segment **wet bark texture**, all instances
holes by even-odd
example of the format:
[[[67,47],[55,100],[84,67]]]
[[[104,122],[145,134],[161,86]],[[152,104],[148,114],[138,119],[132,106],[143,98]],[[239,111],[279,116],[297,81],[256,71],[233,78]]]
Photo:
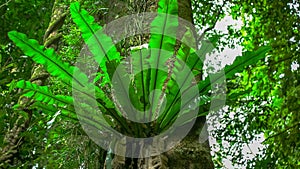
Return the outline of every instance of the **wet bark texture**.
[[[183,168],[184,169],[210,169],[214,168],[210,151],[209,143],[207,138],[208,134],[204,134],[201,138],[201,140],[205,141],[203,143],[199,142],[200,133],[204,126],[204,132],[208,131],[207,130],[207,129],[204,124],[205,124],[205,117],[201,117],[196,120],[195,124],[187,136],[175,147],[169,151],[165,153],[168,159],[168,167],[171,169]]]

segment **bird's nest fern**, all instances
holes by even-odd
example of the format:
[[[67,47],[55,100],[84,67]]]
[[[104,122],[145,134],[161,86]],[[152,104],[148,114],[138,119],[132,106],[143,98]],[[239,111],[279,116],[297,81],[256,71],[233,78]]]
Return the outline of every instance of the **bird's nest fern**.
[[[96,24],[93,17],[89,15],[87,11],[80,8],[79,3],[72,3],[70,9],[73,20],[81,30],[82,37],[102,72],[97,72],[95,79],[101,79],[99,85],[94,82],[99,80],[90,80],[88,76],[77,67],[73,66],[65,62],[55,53],[53,49],[45,49],[45,47],[38,44],[36,40],[30,39],[24,34],[14,31],[9,32],[9,37],[25,54],[33,59],[37,63],[42,64],[49,73],[63,82],[71,90],[75,91],[85,98],[96,100],[97,105],[103,114],[107,123],[124,133],[132,135],[138,135],[144,137],[162,132],[168,128],[176,119],[182,108],[182,105],[186,107],[186,111],[193,111],[210,99],[199,101],[196,97],[205,95],[209,96],[208,92],[213,84],[217,81],[218,75],[212,82],[208,77],[201,81],[195,81],[191,82],[190,76],[194,77],[198,75],[203,65],[201,57],[205,58],[205,55],[213,50],[211,44],[203,42],[202,47],[198,50],[191,48],[183,43],[176,49],[176,32],[179,23],[177,17],[169,17],[169,15],[178,16],[178,11],[177,2],[170,0],[160,0],[158,6],[158,13],[166,15],[157,15],[152,22],[150,30],[149,49],[138,49],[132,52],[132,63],[133,69],[138,71],[130,81],[129,86],[122,84],[124,78],[130,78],[131,75],[126,71],[121,70],[126,68],[123,63],[125,58],[121,56],[110,37],[101,31],[102,27]],[[64,95],[56,95],[52,94],[48,86],[39,86],[27,81],[22,80],[17,83],[18,88],[24,89],[25,96],[35,100],[35,103],[31,105],[31,108],[37,108],[49,113],[53,113],[60,111],[66,116],[72,118],[76,118],[76,112],[74,107],[75,97]],[[251,52],[246,52],[241,56],[237,57],[233,64],[226,66],[224,70],[226,78],[232,78],[234,74],[240,71],[246,66],[254,64],[259,60],[265,57],[265,53],[269,50],[269,47],[261,47],[257,51]],[[131,121],[123,116],[139,114],[137,113],[145,113],[139,116],[149,118],[149,122],[143,124]],[[101,119],[95,118],[85,118],[84,115],[79,113],[85,121],[99,129],[103,127]],[[88,103],[83,103],[81,106],[84,111],[91,110]],[[188,30],[183,37],[192,40],[191,31]],[[192,93],[188,91],[193,87],[197,87],[198,93]],[[183,69],[188,69],[187,74],[183,77],[180,73]],[[187,96],[183,103],[181,98],[184,93]],[[146,129],[138,132],[134,130],[141,127]],[[196,99],[196,104],[185,106]],[[93,96],[88,90],[93,89],[95,94]],[[163,71],[158,68],[167,67],[167,71]],[[178,84],[177,79],[184,79]],[[118,91],[113,87],[118,85]],[[157,90],[164,92],[152,92]],[[160,110],[163,104],[164,110]],[[169,32],[166,37],[165,32]]]

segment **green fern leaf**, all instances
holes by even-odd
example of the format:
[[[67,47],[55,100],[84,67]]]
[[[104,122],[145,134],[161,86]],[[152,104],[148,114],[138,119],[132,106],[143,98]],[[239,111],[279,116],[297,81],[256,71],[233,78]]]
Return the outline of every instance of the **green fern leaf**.
[[[242,56],[238,56],[234,62],[230,65],[225,66],[224,70],[226,79],[229,79],[233,77],[235,73],[237,73],[244,69],[247,66],[257,63],[257,62],[265,57],[265,55],[271,48],[267,46],[263,47],[261,47],[257,50],[252,52],[245,52]],[[208,92],[211,88],[211,86],[218,82],[218,81],[222,79],[223,75],[224,74],[215,73],[213,79],[210,79],[210,77],[206,77],[204,80],[199,83],[198,82],[198,86],[199,92],[201,97],[205,96],[206,97],[209,95]],[[187,104],[194,101],[195,95],[190,95],[191,99],[187,100],[184,104],[184,106],[189,105]],[[207,103],[205,102],[206,103],[201,102],[204,99],[200,99],[200,102],[197,104],[193,106],[197,106],[205,104]],[[204,112],[200,112],[201,115]],[[211,99],[206,99],[207,101]]]
[[[16,87],[23,89],[25,89],[25,93],[26,92],[23,96],[27,96],[26,97],[35,99],[36,101],[40,101],[50,105],[52,105],[54,104],[60,107],[67,105],[72,105],[73,103],[73,98],[69,96],[55,95],[52,94],[47,86],[39,86],[28,81],[22,80],[18,82],[17,83]]]
[[[260,60],[264,58],[266,53],[270,50],[270,47],[266,46],[267,47],[262,47],[255,51],[251,52],[245,52],[242,56],[238,56],[234,62],[230,65],[225,66],[224,70],[225,74],[225,77],[228,79],[233,77],[235,73],[237,73],[244,69],[245,67],[256,63]],[[212,85],[216,83],[221,79],[223,75],[217,73],[212,80],[208,77],[199,83],[198,82],[198,87],[200,95],[201,96],[207,96],[208,92]],[[160,125],[161,129],[167,128],[170,125],[176,120],[177,116],[176,110],[172,110],[165,114],[167,115]],[[196,95],[191,93],[189,93],[189,97],[192,99],[188,99],[184,104],[183,102],[183,107],[184,107],[190,104],[189,103],[194,101]],[[199,52],[200,56],[204,56],[206,52],[202,52],[206,50],[199,50],[196,52]],[[175,97],[176,99],[174,104],[172,105],[176,105],[181,102],[180,101],[179,97]],[[206,103],[200,102],[199,103],[192,106],[189,108],[193,109],[193,107],[198,106],[205,104]],[[190,63],[193,63],[195,66],[198,63],[194,61]],[[205,47],[207,49],[212,49],[210,44],[209,48]],[[201,102],[204,99],[200,99]],[[204,112],[200,112],[200,116],[202,113]],[[193,69],[193,65],[191,68]]]
[[[150,33],[151,31],[151,36],[149,42],[149,47],[153,49],[153,48],[165,50],[172,52],[174,52],[174,46],[176,42],[177,29],[178,25],[178,10],[177,1],[173,0],[162,0],[158,2],[158,11],[157,9],[158,14],[154,19],[151,24]],[[160,53],[154,53],[154,57],[160,58]]]
[[[98,100],[101,100],[102,106],[109,108],[113,107],[113,102],[106,96],[102,90],[92,84],[89,83],[86,75],[80,71],[77,67],[71,66],[66,62],[63,62],[54,51],[53,49],[47,49],[45,50],[43,46],[39,45],[37,41],[32,39],[28,39],[26,35],[15,31],[11,31],[8,35],[9,35],[10,39],[16,43],[16,45],[22,49],[26,55],[30,56],[36,62],[44,65],[46,69],[51,75],[60,79],[67,85],[71,88],[82,93],[87,97],[94,98],[94,96],[88,95],[85,91],[88,89],[96,88],[95,89],[97,92],[96,96]],[[73,86],[71,85],[73,81]]]
[[[107,84],[111,84],[111,79],[115,72],[115,71],[121,60],[120,54],[117,50],[110,37],[106,35],[106,34],[102,32],[102,27],[94,23],[94,18],[88,14],[86,10],[80,8],[80,4],[77,2],[72,3],[70,9],[71,15],[74,21],[80,29],[82,33],[82,36],[86,44],[87,44],[95,59],[104,73],[105,74],[96,77],[95,81],[101,77],[102,79],[100,86],[103,86]],[[107,97],[105,100],[104,92],[97,88],[96,92],[97,98],[101,99],[101,104],[106,104],[106,108],[113,108],[114,104]],[[121,75],[116,71],[116,75],[119,80],[121,79]],[[121,90],[122,92],[126,91],[123,84]],[[119,82],[123,82],[122,80]],[[130,109],[132,113],[133,111]]]
[[[196,51],[188,47],[184,44],[182,44],[179,50],[176,60],[174,64],[173,72],[171,76],[172,77],[167,86],[167,106],[166,110],[160,118],[158,119],[161,129],[167,128],[177,117],[179,111],[190,110],[194,110],[199,105],[195,104],[190,104],[191,101],[186,99],[181,100],[182,97],[189,98],[193,101],[197,95],[191,91],[193,84],[189,83],[192,81],[191,77],[197,76],[202,71],[203,61],[206,54],[211,52],[214,48],[211,42],[203,41],[200,49]],[[189,31],[187,31],[183,38],[190,35]],[[176,82],[180,82],[178,81],[182,81],[179,87],[176,84]],[[184,94],[182,96],[180,92]],[[185,105],[182,107],[180,106]]]
[[[251,65],[255,64],[260,60],[264,58],[265,58],[265,54],[272,48],[268,46],[264,46],[262,47],[261,47],[255,51],[248,51],[243,53],[242,56],[240,56],[236,57],[235,61],[230,65],[225,66],[224,70],[226,79],[229,79],[233,77],[235,73],[241,72],[245,67]],[[198,85],[200,93],[205,94],[210,90],[212,85],[216,83],[219,79],[221,79],[223,75],[219,75],[214,78],[212,82],[209,78],[210,77],[208,77]]]
[[[75,114],[74,110],[71,110],[67,108],[62,107],[58,108],[52,105],[50,105],[44,104],[40,102],[36,102],[30,107],[35,108],[39,110],[42,110],[43,112],[44,113],[51,116],[55,114],[56,112],[61,111],[61,115],[63,115],[63,116],[73,120],[78,121],[76,113]]]
[[[161,90],[168,76],[167,71],[160,70],[161,68],[166,67],[166,63],[173,55],[175,47],[178,24],[178,10],[177,1],[173,0],[162,0],[158,2],[158,15],[154,19],[151,24],[150,30],[151,34],[149,42],[150,54],[148,61],[151,66],[151,74],[150,81],[149,86],[150,84],[149,90],[153,91],[157,89]],[[149,117],[152,118],[156,111],[157,107],[154,105],[159,105],[160,99],[160,95],[153,92],[151,99],[151,104]]]
[[[126,104],[129,104],[133,106],[132,110],[135,112],[130,113],[138,119],[144,119],[148,120],[147,116],[149,107],[150,106],[149,101],[149,91],[150,75],[149,64],[146,60],[149,55],[149,50],[145,49],[140,49],[133,52],[132,53],[130,57],[131,57],[132,71],[133,74],[129,74],[125,72],[121,73],[123,77],[127,76],[129,83],[129,96],[130,102]],[[121,104],[125,104],[127,103],[123,103]],[[127,110],[129,110],[128,107]]]
[[[71,84],[72,82],[73,81],[79,85],[79,86],[84,87],[86,83],[87,85],[88,80],[85,74],[81,73],[78,68],[71,66],[67,63],[62,61],[54,51],[54,49],[44,49],[44,46],[40,45],[39,45],[37,41],[33,39],[28,39],[26,35],[18,32],[16,31],[12,31],[8,33],[9,38],[20,48],[22,49],[24,53],[30,57],[37,63],[44,65],[46,69],[52,76],[57,77],[63,81],[67,84]],[[76,77],[72,76],[74,71],[76,72]]]
[[[71,4],[70,10],[73,20],[81,30],[83,39],[88,46],[90,51],[93,53],[95,59],[105,74],[101,85],[105,85],[106,83],[110,83],[110,79],[114,72],[109,71],[111,70],[114,71],[116,67],[114,64],[119,64],[121,59],[121,57],[114,44],[113,43],[111,38],[104,33],[102,31],[102,27],[95,23],[94,22],[94,18],[88,14],[87,10],[80,9],[80,5],[79,2],[76,2]],[[111,66],[115,68],[113,69],[107,69],[107,66]]]

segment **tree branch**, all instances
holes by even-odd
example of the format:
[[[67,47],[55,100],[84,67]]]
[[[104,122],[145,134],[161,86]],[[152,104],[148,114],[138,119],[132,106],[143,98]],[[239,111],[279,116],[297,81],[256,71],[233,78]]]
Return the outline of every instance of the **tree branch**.
[[[199,37],[197,40],[197,42],[201,42],[199,41],[203,40],[204,37],[207,32],[213,30],[216,25],[216,24],[218,21],[220,17],[222,8],[225,6],[226,2],[225,0],[224,2],[220,7],[217,13],[217,16],[213,24],[214,25],[212,25],[204,30],[204,31]],[[204,22],[204,17],[203,20]]]
[[[0,8],[4,7],[5,5],[9,5],[7,4],[11,2],[11,0],[8,0],[8,1],[1,5],[0,4]]]
[[[263,143],[270,139],[278,136],[286,132],[291,129],[297,127],[295,126],[300,126],[300,123],[296,123],[296,124],[286,128],[286,129],[275,134],[271,136],[270,136],[263,141],[262,143]]]

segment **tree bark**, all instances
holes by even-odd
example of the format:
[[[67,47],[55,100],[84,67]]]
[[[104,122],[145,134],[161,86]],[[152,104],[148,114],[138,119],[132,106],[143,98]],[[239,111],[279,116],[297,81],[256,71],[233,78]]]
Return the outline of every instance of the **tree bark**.
[[[175,147],[169,151],[165,153],[168,158],[168,167],[171,169],[183,168],[186,169],[210,169],[214,168],[210,151],[209,143],[207,138],[208,134],[205,134],[200,136],[200,132],[206,131],[207,133],[207,129],[205,123],[205,117],[201,117],[196,120],[196,121],[193,127],[187,136]],[[205,140],[203,143],[199,142],[199,137],[201,140]]]

